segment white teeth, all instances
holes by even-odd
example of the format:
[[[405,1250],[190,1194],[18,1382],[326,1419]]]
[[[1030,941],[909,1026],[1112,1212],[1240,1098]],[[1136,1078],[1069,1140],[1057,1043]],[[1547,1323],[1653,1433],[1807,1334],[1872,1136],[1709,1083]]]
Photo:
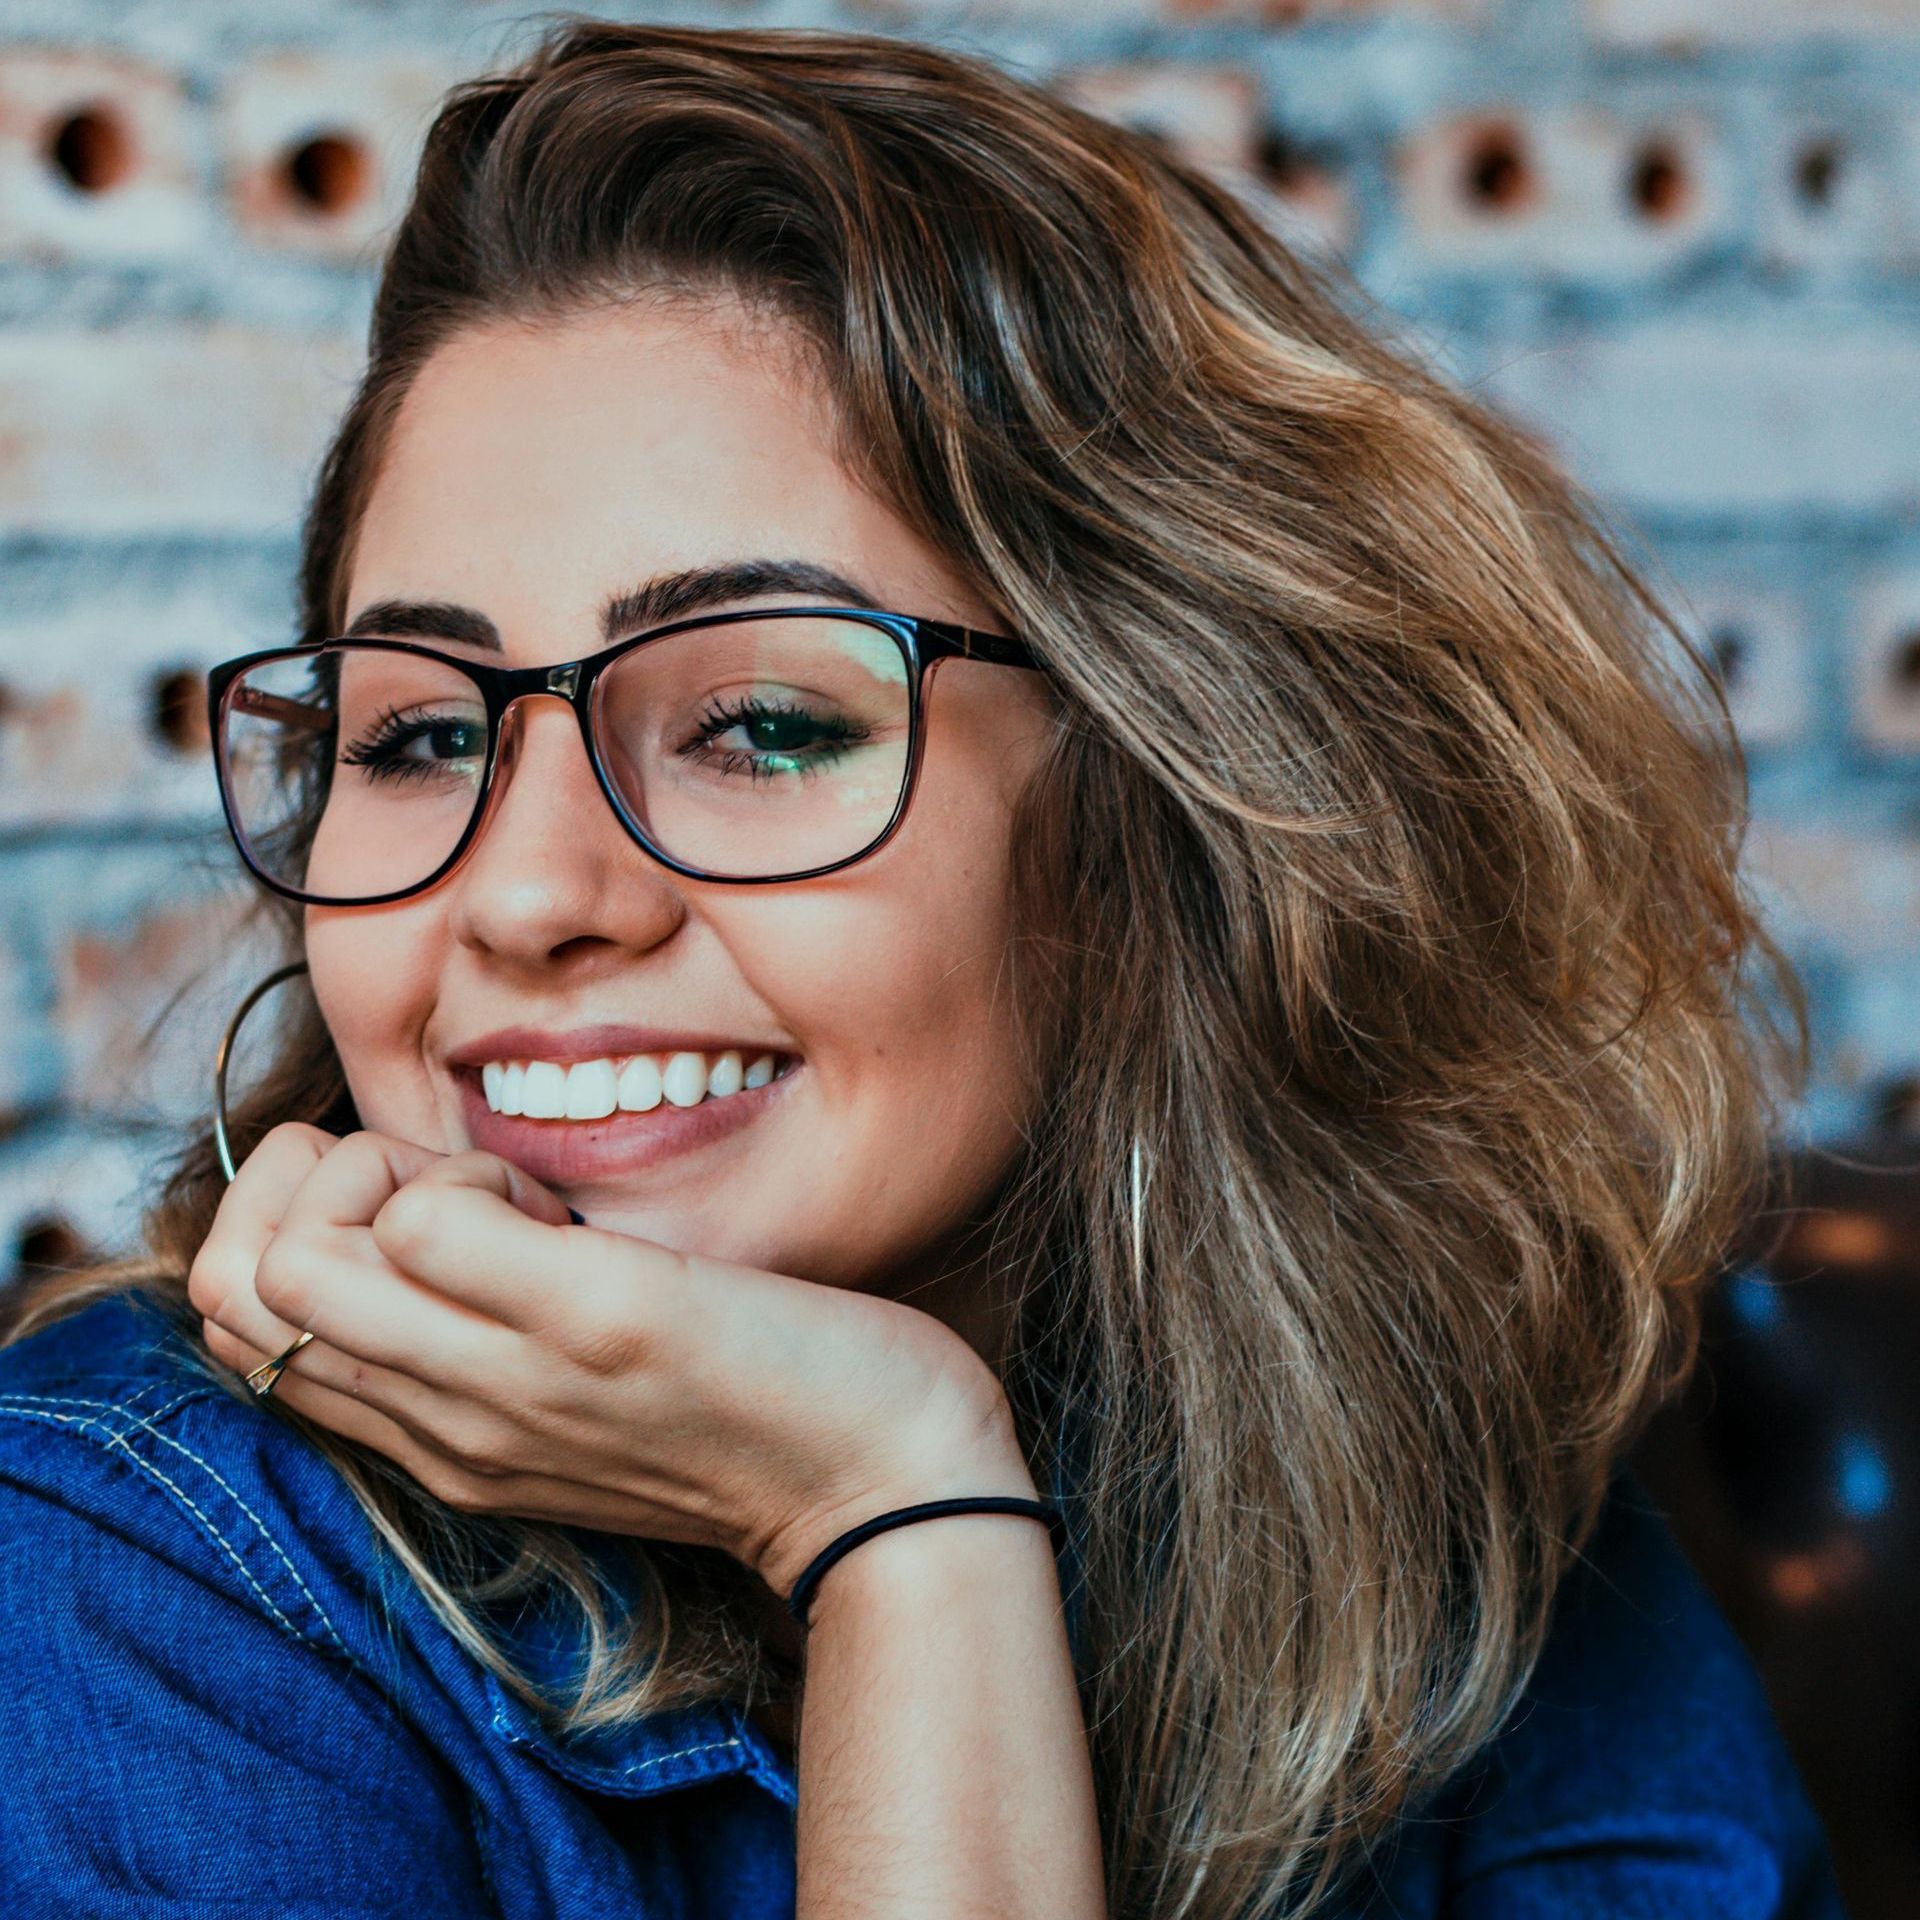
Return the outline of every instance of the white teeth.
[[[591,1119],[604,1117],[616,1110],[617,1098],[615,1072],[611,1060],[602,1059],[576,1063],[567,1071],[564,1113],[568,1119]]]
[[[707,1090],[707,1066],[702,1054],[682,1051],[669,1056],[662,1074],[662,1088],[666,1099],[676,1106],[689,1107],[696,1105],[704,1098]]]
[[[748,1065],[741,1050],[729,1049],[709,1058],[689,1049],[666,1056],[640,1054],[622,1059],[607,1057],[567,1065],[544,1061],[491,1061],[483,1063],[480,1076],[487,1103],[495,1112],[545,1119],[595,1120],[619,1111],[651,1112],[664,1100],[683,1109],[767,1084],[776,1076],[776,1055],[757,1054]]]
[[[523,1110],[526,1116],[538,1118],[564,1118],[567,1069],[559,1064],[545,1061],[529,1061],[526,1069]]]
[[[622,1110],[649,1111],[658,1106],[662,1098],[662,1079],[658,1062],[651,1055],[635,1055],[619,1075],[617,1091],[618,1103]]]

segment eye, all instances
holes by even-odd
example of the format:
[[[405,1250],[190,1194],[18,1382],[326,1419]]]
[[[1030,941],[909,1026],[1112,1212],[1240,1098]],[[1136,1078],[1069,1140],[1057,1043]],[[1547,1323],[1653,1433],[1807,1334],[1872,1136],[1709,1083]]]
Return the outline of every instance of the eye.
[[[464,762],[479,763],[485,756],[486,726],[468,717],[449,714],[405,714],[396,711],[387,713],[339,756],[342,764],[364,767],[371,779],[388,781],[430,777],[435,771]],[[408,750],[423,745],[428,751],[416,754]]]
[[[693,738],[679,750],[683,755],[716,766],[724,773],[745,773],[751,778],[769,778],[788,773],[806,773],[824,768],[867,737],[867,730],[832,710],[815,710],[795,700],[761,695],[712,700],[696,725]]]

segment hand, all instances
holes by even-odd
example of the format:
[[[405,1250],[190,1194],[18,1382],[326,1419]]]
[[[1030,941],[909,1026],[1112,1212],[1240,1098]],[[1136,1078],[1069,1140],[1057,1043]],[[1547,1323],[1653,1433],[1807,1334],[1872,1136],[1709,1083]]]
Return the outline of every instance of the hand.
[[[339,1138],[306,1124],[274,1127],[242,1165],[190,1270],[188,1291],[215,1359],[249,1372],[311,1328],[315,1337],[280,1374],[273,1396],[322,1426],[381,1451],[451,1507],[724,1547],[784,1596],[808,1559],[839,1532],[888,1507],[970,1492],[1036,1496],[998,1379],[970,1346],[938,1320],[900,1302],[712,1260],[570,1222],[565,1204],[514,1164],[480,1150],[445,1155],[369,1130]]]

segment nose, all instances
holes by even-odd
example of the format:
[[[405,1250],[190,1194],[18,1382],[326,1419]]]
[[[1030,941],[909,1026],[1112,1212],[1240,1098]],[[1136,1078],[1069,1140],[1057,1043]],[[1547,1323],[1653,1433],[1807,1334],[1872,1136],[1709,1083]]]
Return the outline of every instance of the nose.
[[[466,856],[451,878],[450,931],[467,946],[527,965],[550,965],[561,955],[648,951],[670,938],[686,917],[687,903],[675,876],[638,846],[598,785],[565,686],[516,698],[503,716],[498,763],[486,812]]]

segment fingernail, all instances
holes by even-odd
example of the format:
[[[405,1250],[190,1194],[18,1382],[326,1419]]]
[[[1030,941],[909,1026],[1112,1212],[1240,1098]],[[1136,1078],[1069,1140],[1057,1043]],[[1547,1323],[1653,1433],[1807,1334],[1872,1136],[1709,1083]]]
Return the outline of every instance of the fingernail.
[[[569,1204],[568,1211],[572,1224],[586,1224],[585,1217]]]

